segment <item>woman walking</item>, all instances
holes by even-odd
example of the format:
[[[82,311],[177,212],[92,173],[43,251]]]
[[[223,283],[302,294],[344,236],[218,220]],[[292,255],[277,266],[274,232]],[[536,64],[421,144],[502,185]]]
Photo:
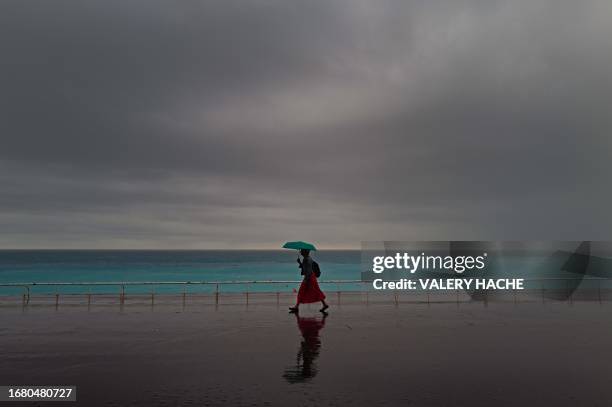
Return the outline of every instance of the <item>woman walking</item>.
[[[290,312],[295,313],[299,312],[299,304],[321,302],[323,306],[319,311],[324,313],[329,307],[325,300],[325,295],[319,287],[315,273],[313,269],[313,261],[310,255],[310,250],[305,249],[301,249],[300,252],[304,260],[296,259],[302,271],[301,273],[304,277],[299,289],[295,306],[289,308]]]

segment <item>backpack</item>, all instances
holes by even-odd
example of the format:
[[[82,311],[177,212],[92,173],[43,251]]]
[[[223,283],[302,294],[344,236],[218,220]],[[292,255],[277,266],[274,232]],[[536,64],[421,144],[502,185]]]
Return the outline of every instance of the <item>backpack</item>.
[[[318,279],[321,275],[321,271],[319,266],[317,262],[313,260],[312,263],[313,272]]]

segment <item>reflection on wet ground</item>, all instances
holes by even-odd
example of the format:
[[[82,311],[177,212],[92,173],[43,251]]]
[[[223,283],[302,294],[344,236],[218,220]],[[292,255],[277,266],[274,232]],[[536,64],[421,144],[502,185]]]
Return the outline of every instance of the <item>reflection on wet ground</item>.
[[[315,361],[319,355],[321,346],[321,342],[319,332],[325,325],[325,321],[328,315],[326,312],[322,317],[302,317],[298,314],[294,314],[297,321],[298,328],[302,337],[296,358],[296,362],[294,366],[286,368],[283,377],[290,383],[296,383],[308,381],[314,377],[318,371]]]

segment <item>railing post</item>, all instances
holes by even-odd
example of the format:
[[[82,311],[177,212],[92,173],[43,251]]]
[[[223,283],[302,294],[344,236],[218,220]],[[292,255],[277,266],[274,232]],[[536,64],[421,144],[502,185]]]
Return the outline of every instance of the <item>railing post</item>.
[[[601,291],[601,280],[598,280],[598,296],[600,306],[602,304]]]
[[[218,305],[219,301],[219,285],[217,282],[216,286],[215,299],[215,305]]]

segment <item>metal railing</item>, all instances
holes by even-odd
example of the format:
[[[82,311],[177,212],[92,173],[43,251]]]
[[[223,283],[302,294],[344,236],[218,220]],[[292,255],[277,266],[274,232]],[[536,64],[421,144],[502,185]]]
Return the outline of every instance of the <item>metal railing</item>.
[[[249,294],[253,294],[247,289],[251,285],[275,285],[292,284],[299,285],[302,280],[221,280],[219,281],[142,281],[120,282],[32,282],[0,283],[0,287],[17,288],[24,288],[23,299],[24,303],[29,303],[32,289],[36,287],[115,287],[120,290],[119,298],[122,305],[125,301],[126,295],[126,287],[135,286],[185,286],[214,286],[215,303],[218,303],[218,299],[221,292],[221,287],[224,286],[238,285],[247,287],[246,291],[243,292],[246,296],[248,302]],[[350,284],[363,284],[368,282],[360,280],[324,280],[319,283],[323,285],[334,284],[338,286],[336,292],[341,293],[339,285]],[[79,294],[88,296],[89,303],[92,295],[110,294],[108,293],[94,293],[88,292]],[[59,301],[59,293],[55,292],[56,306]],[[152,291],[150,291],[152,303],[156,294]],[[186,295],[185,288],[182,293],[184,299]],[[277,290],[272,292],[278,295],[281,292]],[[144,293],[136,293],[135,295],[142,294]]]
[[[215,286],[217,289],[224,285],[242,285],[247,286],[260,284],[269,285],[292,284],[300,284],[303,280],[228,280],[224,281],[142,281],[120,282],[32,282],[0,283],[0,287],[21,287],[27,290],[36,286],[53,286],[60,287],[87,286],[92,287],[96,286],[119,287],[124,288],[128,286],[152,286],[179,285],[189,286],[187,285]],[[321,284],[346,284],[369,283],[368,281],[358,280],[325,280],[318,282]]]
[[[171,281],[87,282],[26,282],[0,283],[0,287],[15,288],[23,288],[23,301],[25,305],[30,302],[31,292],[34,287],[115,287],[119,292],[119,299],[121,304],[125,303],[126,295],[126,287],[165,286],[183,286],[182,297],[185,302],[186,286],[214,286],[215,304],[219,302],[222,286],[245,286],[246,290],[242,292],[226,292],[230,294],[245,294],[247,303],[249,299],[249,294],[257,293],[262,294],[276,294],[278,300],[280,290],[266,291],[249,291],[249,285],[262,285],[275,286],[291,284],[298,285],[302,280],[221,280],[219,281]],[[602,302],[602,288],[612,291],[612,278],[585,278],[581,279],[567,278],[524,278],[525,283],[537,283],[523,291],[528,292],[538,292],[543,299],[554,290],[560,292],[567,291],[567,300],[572,302],[572,294],[581,284],[596,282],[596,287],[588,287],[597,293],[591,292],[591,298],[596,299]],[[355,292],[368,293],[379,291],[370,289],[372,281],[356,280],[320,280],[319,283],[324,286],[335,285],[337,289],[332,291],[337,293],[339,302],[341,292]],[[87,295],[90,303],[92,295],[108,295],[117,293],[99,292],[89,292],[71,293],[66,295]],[[427,302],[430,302],[430,295],[432,290],[409,290],[426,294]],[[155,294],[154,290],[147,293],[129,293],[133,295],[151,295],[151,302],[153,303]],[[358,285],[359,289],[349,289],[344,291],[339,288],[343,285]],[[490,290],[480,290],[479,292],[484,294],[484,301],[488,300]],[[390,293],[398,304],[398,291]],[[59,291],[55,292],[56,306],[59,302]],[[555,287],[546,287],[545,283],[558,283]],[[509,290],[512,294],[516,302],[517,290]],[[577,287],[570,288],[570,283],[576,283]],[[608,287],[602,287],[603,282],[609,283]],[[458,293],[464,290],[452,290]],[[52,295],[50,292],[45,295]]]

